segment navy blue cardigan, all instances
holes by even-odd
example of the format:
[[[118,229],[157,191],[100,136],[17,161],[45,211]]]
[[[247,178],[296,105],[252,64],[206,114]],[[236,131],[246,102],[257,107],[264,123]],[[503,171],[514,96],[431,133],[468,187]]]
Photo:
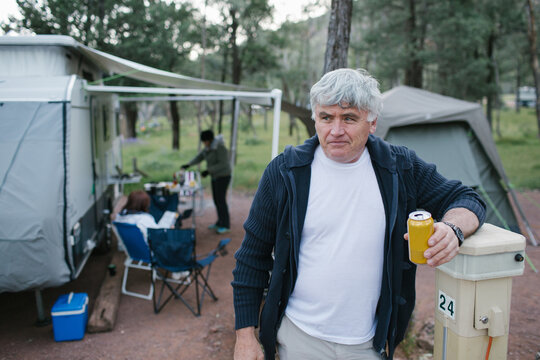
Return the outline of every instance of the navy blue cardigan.
[[[271,161],[263,174],[248,217],[244,224],[245,237],[241,246],[235,255],[237,262],[234,274],[233,286],[236,329],[260,325],[259,337],[267,359],[275,359],[276,335],[297,277],[297,270],[299,247],[307,206],[312,162],[315,149],[319,144],[318,137],[314,136],[298,147],[287,147],[284,152]],[[388,350],[390,360],[398,343],[402,340],[413,310],[415,301],[415,279],[416,265],[409,261],[403,236],[406,231],[406,222],[409,213],[419,208],[429,211],[436,220],[442,218],[445,212],[452,208],[463,207],[475,212],[481,225],[485,218],[485,204],[473,190],[456,181],[449,181],[438,173],[433,164],[429,164],[418,158],[414,152],[404,147],[392,145],[370,134],[367,144],[383,200],[386,217],[385,248],[384,268],[381,292],[376,314],[378,322],[373,342],[375,348],[379,353]],[[268,289],[262,310],[263,292]]]

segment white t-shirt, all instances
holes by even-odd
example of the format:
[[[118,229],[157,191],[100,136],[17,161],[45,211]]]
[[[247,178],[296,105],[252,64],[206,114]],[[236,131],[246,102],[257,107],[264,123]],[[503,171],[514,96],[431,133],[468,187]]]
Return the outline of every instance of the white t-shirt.
[[[147,242],[147,228],[159,228],[158,224],[155,221],[154,217],[148,213],[140,212],[141,213],[129,214],[118,214],[115,221],[124,223],[135,224],[141,231],[143,235],[146,242]]]
[[[374,336],[376,325],[375,315],[381,289],[384,249],[385,219],[384,207],[372,163],[367,148],[357,162],[348,164],[339,163],[327,158],[319,145],[315,152],[314,160],[311,166],[311,179],[306,217],[301,237],[297,280],[286,309],[286,314],[293,323],[310,335],[325,340],[342,344],[360,344],[370,340]]]

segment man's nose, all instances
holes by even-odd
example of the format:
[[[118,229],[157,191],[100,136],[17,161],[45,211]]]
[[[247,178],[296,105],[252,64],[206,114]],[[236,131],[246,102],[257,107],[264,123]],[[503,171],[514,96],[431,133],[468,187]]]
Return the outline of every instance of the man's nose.
[[[331,131],[332,135],[337,136],[341,135],[344,133],[344,129],[342,121],[338,120],[332,122],[332,126]]]

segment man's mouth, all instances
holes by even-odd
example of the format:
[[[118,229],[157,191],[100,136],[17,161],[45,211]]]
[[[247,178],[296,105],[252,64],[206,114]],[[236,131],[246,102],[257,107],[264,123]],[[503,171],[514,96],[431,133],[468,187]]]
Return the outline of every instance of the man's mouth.
[[[332,141],[328,142],[329,145],[338,146],[343,146],[348,144],[348,142],[346,141]]]

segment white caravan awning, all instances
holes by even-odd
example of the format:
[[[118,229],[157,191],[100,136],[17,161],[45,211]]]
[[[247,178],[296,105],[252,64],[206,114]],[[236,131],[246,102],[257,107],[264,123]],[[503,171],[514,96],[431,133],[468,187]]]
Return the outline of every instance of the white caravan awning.
[[[278,89],[274,89],[271,91],[259,92],[222,90],[210,89],[192,89],[170,88],[146,87],[113,86],[97,85],[89,85],[86,83],[83,87],[90,93],[126,93],[149,94],[184,95],[197,95],[201,101],[206,95],[208,100],[213,100],[217,97],[231,97],[240,101],[247,99],[247,102],[256,103],[255,99],[267,100],[271,105],[273,100],[274,119],[273,120],[273,134],[271,155],[273,159],[278,155],[281,103],[282,91]],[[236,125],[238,112],[236,109],[235,114],[233,129],[238,129]],[[233,156],[231,156],[231,160],[235,158],[235,144],[231,144]],[[234,139],[237,134],[233,134]]]
[[[35,36],[20,36],[14,37],[0,36],[0,45],[25,46],[56,46],[68,48],[80,54],[96,66],[107,73],[135,79],[157,85],[162,87],[130,87],[108,86],[101,85],[107,79],[100,79],[90,84],[86,83],[85,88],[88,92],[99,93],[122,93],[145,94],[179,95],[205,97],[209,101],[211,97],[222,96],[231,97],[238,101],[267,106],[273,106],[274,112],[273,138],[272,145],[272,157],[277,156],[282,92],[276,89],[272,90],[246,87],[238,85],[200,79],[154,68],[94,49],[80,43],[68,36],[56,35],[39,35]],[[238,127],[233,124],[233,129]]]

